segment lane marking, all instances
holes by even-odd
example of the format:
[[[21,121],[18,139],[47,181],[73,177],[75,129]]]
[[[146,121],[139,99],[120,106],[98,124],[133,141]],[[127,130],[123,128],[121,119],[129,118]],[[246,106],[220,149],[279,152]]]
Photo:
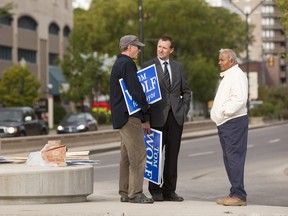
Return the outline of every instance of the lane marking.
[[[214,153],[214,151],[210,151],[208,152],[203,152],[192,154],[187,155],[190,157],[202,156],[205,155],[209,155]]]
[[[278,137],[277,139],[271,140],[270,139],[269,143],[275,143],[280,142],[280,139]]]
[[[254,146],[254,144],[249,144],[251,145],[247,145],[247,148],[253,148]]]

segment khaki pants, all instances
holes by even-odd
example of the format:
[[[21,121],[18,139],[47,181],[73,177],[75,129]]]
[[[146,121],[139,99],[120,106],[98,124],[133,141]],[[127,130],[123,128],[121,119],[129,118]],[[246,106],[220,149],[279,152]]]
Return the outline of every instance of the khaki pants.
[[[144,171],[146,162],[146,148],[144,142],[144,133],[140,119],[133,117],[129,117],[128,122],[120,129],[121,143],[121,150],[120,169],[119,190],[119,194],[122,196],[132,198],[137,194],[143,192]]]

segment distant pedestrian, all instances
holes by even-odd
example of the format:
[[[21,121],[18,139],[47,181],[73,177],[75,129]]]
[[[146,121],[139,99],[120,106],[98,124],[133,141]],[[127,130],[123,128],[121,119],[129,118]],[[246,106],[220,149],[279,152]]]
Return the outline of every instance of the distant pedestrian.
[[[174,43],[171,37],[167,36],[163,36],[159,38],[157,45],[157,55],[158,56],[143,64],[144,67],[155,64],[159,81],[162,98],[163,99],[151,105],[150,111],[151,113],[150,123],[152,128],[162,131],[163,136],[164,158],[163,182],[160,186],[149,181],[149,191],[151,194],[154,201],[173,201],[180,202],[185,199],[177,194],[176,193],[177,178],[178,172],[178,157],[180,149],[182,135],[184,122],[190,107],[191,96],[191,92],[185,76],[184,65],[170,57],[174,50]]]
[[[223,154],[224,163],[231,186],[229,196],[217,200],[217,203],[228,206],[245,206],[246,204],[247,195],[244,186],[244,169],[247,149],[248,129],[248,125],[247,106],[246,106],[248,94],[248,82],[247,77],[243,71],[238,66],[235,52],[230,49],[221,49],[219,52],[219,64],[221,71],[220,75],[222,79],[219,85],[213,104],[211,111],[211,119],[216,123]]]
[[[121,152],[120,167],[119,188],[120,200],[121,202],[142,203],[152,203],[154,202],[152,198],[147,198],[143,193],[144,172],[146,161],[146,148],[144,142],[144,136],[143,129],[148,135],[150,132],[150,125],[147,116],[149,106],[147,102],[145,94],[139,81],[137,75],[137,68],[135,63],[133,60],[137,59],[142,47],[146,46],[135,36],[133,35],[125,35],[120,40],[119,46],[121,52],[118,56],[112,68],[110,79],[110,98],[113,129],[119,129],[121,138]],[[125,101],[119,82],[122,77],[131,96],[138,104],[141,110],[130,116],[127,109]]]

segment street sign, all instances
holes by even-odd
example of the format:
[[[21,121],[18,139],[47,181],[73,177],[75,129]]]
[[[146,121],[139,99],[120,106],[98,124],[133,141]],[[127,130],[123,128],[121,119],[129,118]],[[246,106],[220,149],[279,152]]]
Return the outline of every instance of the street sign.
[[[48,111],[48,99],[46,98],[41,98],[37,101],[36,101],[35,105],[34,109],[35,107],[35,112],[47,113]]]

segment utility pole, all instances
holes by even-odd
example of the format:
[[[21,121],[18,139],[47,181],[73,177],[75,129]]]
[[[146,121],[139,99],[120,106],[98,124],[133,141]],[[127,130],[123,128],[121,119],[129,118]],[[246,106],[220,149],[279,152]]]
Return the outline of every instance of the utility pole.
[[[144,43],[144,39],[143,24],[143,13],[142,0],[138,0],[138,5],[139,21],[139,36],[140,41]],[[144,47],[142,48],[141,49],[139,61],[140,67],[142,67],[144,54]]]
[[[250,15],[266,0],[261,0],[255,7],[254,6],[250,12],[246,11],[246,12],[244,11],[236,5],[233,1],[234,0],[229,0],[232,5],[245,16],[246,28],[246,42],[245,46],[246,50],[246,70],[248,82],[248,96],[247,105],[248,113],[249,115],[250,101],[250,86],[249,77],[249,73],[250,67],[249,69],[250,64],[249,59],[249,45],[250,41],[249,34],[249,23],[248,23]]]

